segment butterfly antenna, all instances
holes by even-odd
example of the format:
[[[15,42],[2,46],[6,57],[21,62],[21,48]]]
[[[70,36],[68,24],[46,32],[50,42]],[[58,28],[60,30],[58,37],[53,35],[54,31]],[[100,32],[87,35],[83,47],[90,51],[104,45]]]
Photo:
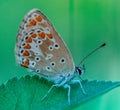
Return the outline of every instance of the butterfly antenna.
[[[103,44],[96,48],[83,58],[79,64],[79,66],[92,54],[98,50],[106,45],[106,43],[103,43]]]

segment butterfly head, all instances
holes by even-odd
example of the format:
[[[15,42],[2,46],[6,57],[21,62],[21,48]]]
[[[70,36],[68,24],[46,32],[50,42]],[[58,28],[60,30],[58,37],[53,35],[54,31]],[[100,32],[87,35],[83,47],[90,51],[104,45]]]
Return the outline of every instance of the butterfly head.
[[[83,67],[79,66],[75,67],[75,72],[78,73],[79,77],[80,76],[85,72],[85,65],[81,66]]]

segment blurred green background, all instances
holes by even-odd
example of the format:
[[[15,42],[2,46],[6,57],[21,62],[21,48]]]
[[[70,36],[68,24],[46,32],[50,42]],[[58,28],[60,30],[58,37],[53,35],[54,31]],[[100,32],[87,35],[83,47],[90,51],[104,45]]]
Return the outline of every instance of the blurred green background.
[[[107,46],[98,51],[87,59],[84,63],[86,67],[86,72],[82,78],[85,79],[87,78],[91,80],[93,79],[102,80],[106,80],[119,81],[120,79],[120,40],[120,0],[58,0],[19,0],[21,1],[13,0],[1,0],[0,3],[0,52],[0,84],[5,82],[9,79],[15,76],[23,76],[28,74],[33,75],[33,73],[31,73],[25,69],[21,67],[16,65],[14,50],[16,39],[17,32],[20,24],[24,16],[27,12],[33,8],[39,8],[50,20],[66,43],[70,49],[76,65],[79,63],[82,58],[86,55],[93,49],[100,45],[101,43],[106,42]],[[89,109],[94,110],[120,110],[120,87],[106,94],[98,97],[73,110],[85,110]]]

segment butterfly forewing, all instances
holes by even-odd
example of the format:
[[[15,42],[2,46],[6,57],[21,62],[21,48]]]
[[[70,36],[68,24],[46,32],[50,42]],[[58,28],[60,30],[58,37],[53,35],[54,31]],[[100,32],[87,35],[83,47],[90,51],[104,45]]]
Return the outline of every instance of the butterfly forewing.
[[[15,48],[17,62],[22,66],[34,71],[35,72],[46,78],[48,78],[51,80],[57,80],[57,77],[58,79],[60,75],[67,75],[72,72],[74,71],[74,63],[70,53],[68,49],[63,41],[56,31],[48,19],[37,9],[34,9],[28,13],[25,17],[22,23],[18,32],[17,38],[16,49]]]

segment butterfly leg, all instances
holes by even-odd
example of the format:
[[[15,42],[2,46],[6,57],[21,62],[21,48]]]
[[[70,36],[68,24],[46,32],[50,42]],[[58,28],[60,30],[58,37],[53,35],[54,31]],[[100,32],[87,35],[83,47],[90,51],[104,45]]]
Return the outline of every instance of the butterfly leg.
[[[47,96],[54,87],[58,86],[58,84],[53,84],[55,85],[52,85],[46,94],[42,97],[41,101],[43,101]]]
[[[71,80],[70,84],[71,83],[73,84],[78,83],[80,85],[82,92],[82,93],[86,95],[87,94],[84,89],[80,80],[75,79]]]
[[[65,83],[64,88],[68,88],[68,102],[70,106],[70,96],[71,86],[67,84],[66,85]]]

